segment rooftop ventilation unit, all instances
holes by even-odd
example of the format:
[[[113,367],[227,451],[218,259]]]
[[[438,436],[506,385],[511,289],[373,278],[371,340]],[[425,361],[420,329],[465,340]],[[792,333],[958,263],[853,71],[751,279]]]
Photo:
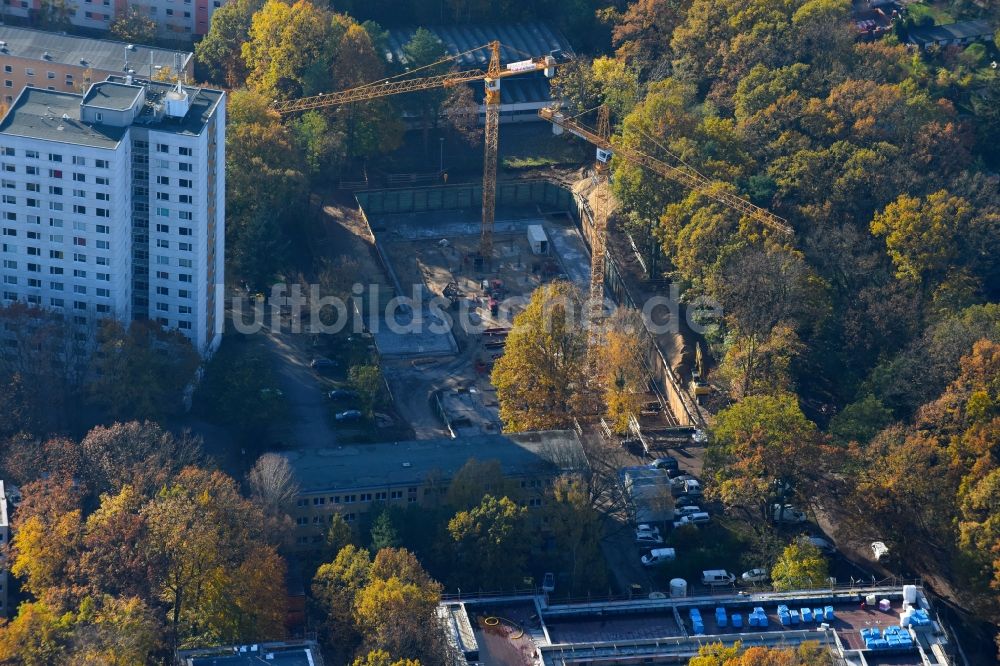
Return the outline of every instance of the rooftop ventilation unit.
[[[47,51],[43,53],[43,59],[47,60],[51,60],[52,58],[51,54]]]

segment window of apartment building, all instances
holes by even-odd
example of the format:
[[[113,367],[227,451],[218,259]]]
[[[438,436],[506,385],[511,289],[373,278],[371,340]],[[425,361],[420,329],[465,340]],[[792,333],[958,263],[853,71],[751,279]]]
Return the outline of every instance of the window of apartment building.
[[[30,224],[40,224],[40,216],[36,215],[27,215],[27,222]]]
[[[164,160],[160,159],[162,160],[157,160],[157,166],[162,169],[168,169],[170,168],[170,164],[169,160]]]
[[[110,194],[106,192],[98,192],[94,194],[98,200],[105,201],[109,201],[110,199]]]
[[[109,183],[109,179],[106,177],[101,177],[99,176],[95,178],[95,181],[97,185],[102,185],[107,186]],[[100,162],[100,160],[97,161]]]
[[[49,177],[54,178],[60,179],[64,176],[62,170],[50,169],[49,172]]]
[[[5,172],[14,173],[16,172],[16,166],[12,164],[5,164],[4,163],[3,168]]]
[[[108,282],[110,281],[110,274],[108,273],[97,273],[96,276],[99,281],[103,281]]]
[[[17,261],[13,260],[5,259],[3,262],[3,267],[6,269],[17,269]]]
[[[56,154],[50,153],[48,156],[49,161],[56,162],[62,162],[64,157],[60,154]]]
[[[84,247],[88,244],[86,238],[80,237],[74,237],[74,245],[77,246]]]
[[[98,159],[94,161],[97,168],[109,168],[109,164],[108,160]],[[99,185],[101,180],[99,177],[98,181]]]
[[[181,289],[182,290],[178,290],[178,297],[183,298],[189,298],[191,297],[191,293],[189,290],[185,290]]]
[[[81,156],[72,156],[72,164],[79,166],[86,166],[86,158]]]
[[[156,286],[156,294],[162,296],[169,296],[169,288],[164,286]]]
[[[49,194],[54,195],[61,196],[63,193],[63,188],[56,186],[49,186]]]
[[[64,253],[59,250],[50,250],[49,253],[50,258],[55,259],[60,259],[60,260],[64,258]]]
[[[109,265],[109,259],[106,257],[99,256],[95,257],[96,264],[101,266],[105,266]]]
[[[33,198],[26,198],[26,206],[36,208],[40,207],[40,200]]]
[[[86,196],[86,191],[81,189],[74,189],[73,191],[73,195],[74,197],[85,198]]]
[[[17,202],[16,197],[12,195],[3,195],[2,199],[4,204],[16,204]]]
[[[169,193],[165,192],[157,192],[156,195],[156,199],[162,201],[169,201],[170,197]]]
[[[5,275],[4,278],[4,283],[6,284],[10,284],[15,285],[19,282],[16,276],[9,275]]]
[[[64,306],[64,299],[60,298],[50,298],[50,304],[52,307],[61,308]]]
[[[64,291],[64,283],[60,282],[50,282],[48,287],[52,290],[57,291]]]
[[[192,268],[192,259],[178,258],[178,266],[185,268]]]
[[[183,188],[187,188],[189,189],[193,187],[192,182],[191,180],[187,179],[179,179],[179,186]]]
[[[166,14],[169,16],[173,16],[173,11],[171,8],[167,8],[166,10]]]
[[[158,143],[157,146],[157,152],[162,153],[169,153],[169,146],[166,144]]]
[[[95,213],[97,217],[108,218],[110,217],[110,210],[105,208],[96,208]]]
[[[39,158],[39,152],[35,150],[26,150],[25,152],[25,156],[26,158],[37,159]]]
[[[2,233],[6,236],[17,236],[17,232],[16,229],[10,228],[4,228]]]
[[[162,271],[157,271],[156,274],[157,279],[168,280],[170,279],[170,276],[168,272]]]
[[[391,493],[390,498],[393,499],[402,499],[403,495],[402,491],[400,490],[392,490]]]
[[[49,201],[49,209],[55,211],[63,211],[64,207],[62,202],[57,202]]]
[[[103,240],[97,240],[96,245],[97,249],[106,250],[110,249],[110,245],[109,241]]]
[[[110,232],[110,228],[108,225],[98,224],[96,228],[97,233],[103,234],[107,234]]]
[[[189,147],[179,147],[178,150],[178,154],[182,156],[191,156],[192,154],[192,149]]]
[[[156,231],[159,233],[170,233],[170,226],[166,224],[157,224],[156,227]]]
[[[193,220],[193,213],[190,211],[179,211],[178,217],[183,220]]]
[[[188,306],[180,305],[178,308],[178,313],[184,315],[188,315],[192,314],[192,307]]]
[[[87,209],[85,205],[74,204],[73,209],[73,213],[81,215],[86,215]]]
[[[3,179],[0,183],[4,189],[16,189],[16,182],[11,180]]]
[[[47,71],[47,79],[54,79],[57,77],[56,76],[55,72],[49,71]]]
[[[183,227],[179,227],[178,230],[179,235],[184,236],[189,236],[193,235],[193,231],[191,228]]]
[[[65,81],[67,85],[72,85],[73,81],[73,75],[71,74],[66,74],[65,77]]]
[[[25,300],[30,304],[40,306],[41,302],[40,296],[36,295],[28,295]],[[39,286],[41,285],[29,285],[30,286]],[[29,283],[33,281],[29,280]]]
[[[193,164],[186,162],[179,162],[179,170],[186,172],[193,172]]]
[[[170,185],[170,178],[167,176],[160,175],[158,176],[157,177],[157,184],[162,185]]]
[[[26,76],[34,76],[34,72],[32,68],[26,68],[25,71]]]
[[[178,245],[178,249],[182,251],[192,251],[193,247],[190,243],[179,242]]]
[[[41,236],[40,232],[34,231],[28,231],[27,233],[27,237],[32,240],[40,240]]]
[[[157,207],[156,211],[156,215],[160,217],[169,217],[170,213],[169,209],[164,207]]]
[[[13,69],[12,65],[5,65],[4,67],[4,71],[7,73],[12,73]]]
[[[179,202],[183,204],[189,204],[193,203],[193,199],[192,195],[182,194],[178,198]]]
[[[14,148],[12,147],[5,147],[1,150],[3,150],[2,154],[6,156],[10,156],[12,157],[16,156],[16,152]]]
[[[327,502],[325,497],[315,497],[317,498],[313,498],[313,504],[314,506],[323,505]]]
[[[79,173],[73,173],[73,177],[72,177],[75,182],[79,182],[84,183],[86,182],[86,178],[85,174]]]
[[[74,262],[83,263],[87,261],[86,255],[81,253],[74,253]],[[74,276],[79,277],[86,277],[86,272],[74,268]]]
[[[169,249],[170,245],[169,241],[165,239],[157,239],[156,248]]]
[[[76,219],[73,223],[74,230],[79,231],[86,231],[87,227],[85,222]]]
[[[84,295],[87,293],[87,289],[85,285],[74,285],[73,292],[76,294]]]
[[[63,267],[59,266],[50,266],[49,271],[50,275],[63,275],[64,271]]]
[[[372,493],[361,493],[359,497],[359,501],[362,502],[371,502],[372,500]]]
[[[25,167],[25,171],[27,175],[39,175],[39,167],[30,165]]]

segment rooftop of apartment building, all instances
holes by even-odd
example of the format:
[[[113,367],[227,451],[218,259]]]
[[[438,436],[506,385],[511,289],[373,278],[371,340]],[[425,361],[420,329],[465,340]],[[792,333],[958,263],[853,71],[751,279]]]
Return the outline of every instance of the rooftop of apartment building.
[[[588,464],[576,431],[568,430],[504,434],[483,434],[447,439],[419,440],[284,452],[292,466],[302,492],[307,493],[342,489],[410,485],[436,479],[448,479],[471,459],[482,461],[497,460],[508,476],[529,476],[581,470]]]
[[[0,56],[10,56],[106,71],[126,71],[126,65],[139,76],[150,78],[163,68],[167,67],[176,72],[178,68],[182,71],[188,67],[193,57],[191,51],[178,51],[122,42],[76,36],[57,32],[50,32],[28,28],[0,25]]]
[[[222,91],[184,86],[189,106],[183,117],[173,117],[163,112],[166,99],[175,87],[174,84],[112,76],[106,81],[94,83],[85,94],[54,91],[31,87],[24,88],[0,123],[0,134],[11,135],[103,148],[113,148],[120,142],[128,128],[97,122],[81,121],[81,110],[84,105],[119,111],[126,110],[137,104],[143,105],[134,122],[155,130],[195,136],[201,133],[223,95]]]
[[[314,641],[301,640],[223,647],[184,650],[177,653],[176,663],[180,666],[247,666],[265,664],[272,664],[276,666],[323,666],[323,661],[317,645]]]
[[[790,647],[805,641],[819,641],[848,666],[881,664],[948,665],[948,641],[934,615],[929,602],[919,585],[891,585],[886,586],[762,593],[725,592],[709,596],[550,604],[544,595],[469,599],[442,602],[438,611],[453,646],[464,656],[457,663],[476,663],[485,666],[523,666],[586,663],[619,664],[687,662],[705,643],[742,641],[745,646]],[[874,604],[861,606],[863,600],[875,600]]]

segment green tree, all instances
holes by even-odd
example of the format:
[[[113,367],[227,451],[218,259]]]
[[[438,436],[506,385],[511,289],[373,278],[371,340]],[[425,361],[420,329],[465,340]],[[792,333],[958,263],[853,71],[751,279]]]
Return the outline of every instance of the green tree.
[[[369,416],[384,404],[385,388],[384,379],[378,366],[370,365],[359,365],[349,368],[348,379],[353,389],[359,394],[365,413]]]
[[[247,77],[247,71],[242,54],[242,46],[248,40],[254,13],[260,9],[263,4],[262,0],[235,0],[225,3],[213,12],[209,30],[202,40],[195,45],[195,53],[197,64],[206,69],[211,80],[235,88],[244,83]]]
[[[367,551],[347,544],[337,554],[334,560],[319,567],[313,579],[312,588],[313,597],[324,614],[323,628],[327,644],[346,655],[350,653],[361,637],[354,625],[353,610],[355,597],[369,582],[371,562]]]
[[[154,21],[134,7],[130,7],[126,12],[122,14],[111,24],[110,29],[111,34],[120,40],[140,44],[152,44],[156,38],[157,26]]]
[[[479,505],[467,511],[460,511],[448,522],[448,530],[455,545],[455,577],[461,586],[492,590],[512,587],[522,578],[527,554],[527,535],[525,523],[526,509],[506,497],[497,498],[487,494]]]
[[[581,408],[581,395],[585,389],[587,337],[582,318],[582,303],[578,291],[568,282],[554,282],[535,289],[526,308],[513,319],[514,327],[507,339],[504,354],[495,364],[491,378],[496,387],[501,419],[507,431],[519,431],[567,427]]]
[[[819,445],[815,425],[803,415],[794,394],[782,394],[775,396],[752,396],[720,412],[712,429],[706,463],[716,482],[713,491],[727,507],[742,509],[750,516],[767,517],[769,504],[783,504],[789,489],[798,488],[800,492],[821,474],[823,449]]]
[[[829,430],[834,439],[843,444],[854,442],[866,443],[892,421],[892,412],[883,406],[877,398],[869,394],[860,400],[847,406],[831,420]]]
[[[563,568],[569,573],[570,594],[581,595],[585,592],[605,590],[607,584],[607,571],[600,545],[603,531],[600,513],[595,509],[588,492],[588,485],[579,479],[559,478],[552,486],[551,495],[542,507],[553,532],[557,552],[564,553],[566,562]]]
[[[92,402],[105,409],[115,418],[134,419],[156,419],[180,411],[183,390],[191,383],[200,358],[188,339],[178,331],[164,329],[154,321],[135,321],[129,324],[127,329],[115,320],[107,319],[100,323],[97,342],[98,347],[93,360],[95,378],[90,382],[89,391]]]
[[[208,362],[202,380],[196,389],[193,402],[195,411],[210,421],[227,425],[235,429],[242,439],[251,440],[259,437],[260,432],[282,418],[287,413],[287,403],[281,392],[277,390],[278,380],[273,370],[271,357],[260,349],[251,348],[241,336],[225,336],[219,348]]]
[[[443,73],[448,70],[448,63],[434,65],[447,56],[447,49],[438,37],[428,30],[420,27],[415,32],[412,38],[402,47],[406,60],[405,65],[409,71],[418,70],[418,76],[431,76]],[[449,92],[444,88],[421,92],[413,96],[413,100],[419,112],[423,134],[425,159],[428,152],[428,144],[429,130],[437,124],[444,102]]]
[[[383,650],[373,650],[362,656],[357,657],[351,666],[420,666],[419,660],[405,659],[394,660],[389,653]]]
[[[371,530],[371,542],[369,549],[374,555],[383,549],[390,548],[395,548],[400,545],[398,535],[388,510],[383,510],[379,514],[374,523]]]
[[[780,591],[815,588],[826,584],[829,574],[828,562],[819,549],[807,541],[800,539],[787,546],[771,571],[771,579],[776,590]]]

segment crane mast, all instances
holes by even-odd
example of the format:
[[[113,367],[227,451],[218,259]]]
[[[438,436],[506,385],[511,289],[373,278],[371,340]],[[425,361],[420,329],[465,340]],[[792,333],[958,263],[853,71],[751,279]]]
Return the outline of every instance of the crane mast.
[[[448,87],[479,80],[485,81],[485,131],[482,218],[479,253],[479,260],[486,263],[492,257],[495,210],[500,103],[500,81],[504,78],[530,72],[543,71],[546,77],[551,78],[558,63],[554,54],[508,64],[505,69],[500,62],[500,41],[494,41],[486,46],[475,49],[489,48],[490,60],[486,71],[476,69],[431,76],[403,79],[387,79],[340,91],[272,103],[272,109],[283,115],[315,109],[325,108],[402,94]],[[434,64],[445,63],[453,57]]]
[[[790,236],[795,232],[786,220],[734,194],[721,190],[715,186],[719,183],[686,166],[670,164],[636,149],[613,145],[609,138],[571,118],[567,118],[555,108],[547,107],[539,110],[539,116],[550,122],[561,131],[565,130],[587,141],[610,154],[616,154],[627,162],[641,166],[668,179],[675,181],[702,195],[714,200],[759,222],[773,231]]]

